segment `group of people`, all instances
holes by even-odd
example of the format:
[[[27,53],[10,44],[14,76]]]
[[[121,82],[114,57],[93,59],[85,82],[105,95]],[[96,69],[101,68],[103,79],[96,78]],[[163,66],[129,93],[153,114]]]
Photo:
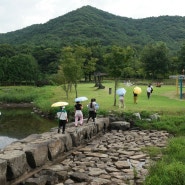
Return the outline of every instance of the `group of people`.
[[[62,132],[64,135],[65,131],[66,123],[68,122],[67,111],[65,110],[65,106],[61,106],[59,111],[57,113],[57,118],[59,119],[58,132],[59,134],[62,127]],[[78,125],[78,121],[80,124],[81,125],[83,125],[83,114],[82,112],[83,106],[78,100],[74,106],[75,112],[75,127],[79,126]],[[95,124],[96,116],[96,112],[98,108],[98,104],[96,103],[96,99],[94,98],[92,98],[90,103],[87,105],[89,112],[89,114],[87,120],[87,124],[90,118],[92,118],[94,124]]]
[[[65,128],[66,124],[68,121],[67,113],[64,106],[62,106],[60,110],[57,113],[57,117],[59,120],[58,132],[59,134],[62,127],[62,133],[65,133]],[[81,125],[83,125],[83,111],[82,113],[83,106],[78,100],[74,106],[75,110],[75,127],[79,126],[78,125],[78,121],[80,124]],[[96,118],[96,112],[98,108],[98,104],[96,103],[96,99],[94,98],[92,98],[90,103],[87,105],[89,113],[87,120],[87,124],[90,118],[92,118],[94,124],[95,124]],[[149,84],[147,88],[147,95],[148,99],[149,99],[152,92],[153,92],[153,88],[151,84]],[[124,94],[119,96],[119,105],[120,109],[122,106],[124,109]],[[133,91],[134,103],[137,104],[137,102],[138,94]]]
[[[153,88],[151,84],[150,83],[147,87],[147,91],[146,89],[147,94],[147,98],[150,99],[151,93],[153,92]],[[134,104],[137,104],[138,94],[133,92],[134,102]]]
[[[153,91],[153,87],[150,83],[147,87],[147,98],[150,99],[151,94]],[[120,95],[119,98],[119,108],[124,108],[124,95]],[[134,104],[137,104],[138,97],[138,93],[136,93],[133,91]]]

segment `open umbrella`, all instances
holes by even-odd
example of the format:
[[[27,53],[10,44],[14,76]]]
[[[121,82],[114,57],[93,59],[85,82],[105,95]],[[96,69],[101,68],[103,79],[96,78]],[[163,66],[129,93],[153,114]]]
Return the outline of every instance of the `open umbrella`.
[[[50,106],[53,107],[57,107],[64,106],[68,105],[68,102],[58,102],[54,103]]]
[[[88,100],[88,98],[86,97],[77,97],[79,98],[75,98],[75,102],[80,102]]]
[[[140,87],[136,86],[133,91],[135,94],[140,94],[142,91]]]
[[[117,95],[122,96],[126,94],[126,90],[124,88],[120,88],[116,90],[116,94],[119,94]]]

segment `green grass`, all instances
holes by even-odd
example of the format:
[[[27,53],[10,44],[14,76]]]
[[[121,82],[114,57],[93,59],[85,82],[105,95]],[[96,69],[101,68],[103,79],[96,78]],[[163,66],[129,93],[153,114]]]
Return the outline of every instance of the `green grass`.
[[[148,111],[168,114],[172,113],[175,114],[184,113],[185,99],[181,100],[176,93],[176,87],[174,86],[165,85],[159,88],[154,87],[154,91],[151,96],[150,100],[147,99],[146,92],[146,86],[139,86],[142,88],[142,92],[138,98],[138,104],[133,104],[133,95],[132,93],[134,86],[127,87],[120,82],[119,87],[124,87],[127,91],[125,97],[125,102],[126,108],[123,110],[127,112]],[[0,102],[28,102],[33,101],[35,104],[37,106],[44,110],[50,110],[52,103],[59,101],[65,101],[69,102],[69,106],[73,106],[74,104],[75,95],[74,88],[69,93],[69,99],[67,99],[64,91],[61,86],[55,86],[33,87],[29,87],[25,86],[17,87],[12,86],[10,87],[1,87],[0,92]],[[78,84],[78,96],[86,96],[89,100],[94,97],[100,105],[100,108],[108,111],[112,110],[119,111],[124,111],[118,108],[118,104],[119,100],[116,94],[117,103],[114,107],[114,83],[102,83],[105,85],[105,89],[97,89],[92,82],[87,84]],[[109,88],[112,88],[112,94],[109,94]],[[88,103],[88,101],[82,103],[85,107]]]
[[[176,86],[163,86],[159,88],[154,87],[154,91],[149,101],[146,96],[146,86],[139,86],[142,88],[142,92],[138,98],[138,104],[133,104],[133,96],[132,92],[134,87],[135,86],[127,87],[120,83],[118,87],[124,87],[127,91],[125,98],[125,103],[126,107],[124,110],[128,112],[147,111],[162,113],[171,114],[169,113],[177,114],[185,112],[184,105],[185,107],[185,100],[180,100],[179,95],[176,95]],[[97,89],[92,82],[92,84],[78,84],[78,96],[86,96],[89,100],[94,97],[97,101],[102,109],[110,111],[110,110],[123,111],[123,110],[119,109],[118,104],[119,100],[117,95],[116,97],[117,101],[117,106],[114,106],[114,87],[113,83],[105,83],[105,89]],[[39,96],[34,100],[38,107],[45,108],[47,105],[48,109],[53,102],[61,101],[65,101],[69,102],[69,106],[73,106],[75,97],[74,89],[72,89],[72,92],[69,92],[69,99],[66,98],[66,95],[61,86],[49,86],[40,88]],[[109,88],[112,88],[112,94],[109,94]],[[85,107],[87,105],[88,101],[82,103]]]

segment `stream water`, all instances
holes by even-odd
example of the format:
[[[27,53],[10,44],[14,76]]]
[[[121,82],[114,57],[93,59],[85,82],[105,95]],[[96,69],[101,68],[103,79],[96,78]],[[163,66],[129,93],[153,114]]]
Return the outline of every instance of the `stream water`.
[[[37,134],[49,131],[51,128],[59,126],[58,125],[57,120],[51,120],[43,118],[33,112],[32,108],[1,108],[0,111],[0,149],[4,148],[6,146],[14,141],[24,138],[31,134]]]

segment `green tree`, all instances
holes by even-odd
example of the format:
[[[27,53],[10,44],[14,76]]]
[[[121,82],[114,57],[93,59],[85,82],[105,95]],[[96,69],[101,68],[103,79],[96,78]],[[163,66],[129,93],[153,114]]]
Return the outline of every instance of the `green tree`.
[[[10,79],[9,72],[10,72],[9,68],[9,64],[11,60],[10,59],[9,57],[0,57],[0,79],[1,83],[6,84]]]
[[[145,46],[141,55],[141,60],[143,64],[144,69],[146,73],[146,77],[156,79],[163,78],[167,75],[169,64],[168,50],[166,46],[163,42],[158,42],[158,43]]]
[[[10,57],[14,56],[16,52],[14,47],[8,44],[1,44],[0,47],[0,57]]]
[[[81,79],[83,74],[82,67],[83,69],[83,64],[85,60],[85,58],[83,58],[83,48],[79,46],[77,46],[73,48],[71,47],[64,47],[62,50],[61,64],[60,67],[59,73],[64,75],[60,77],[62,77],[64,78],[63,83],[64,81],[63,87],[66,93],[67,98],[68,98],[68,94],[72,84],[73,86],[74,84],[76,94],[76,98],[78,96],[77,89],[77,84]],[[60,71],[61,69],[63,72]]]
[[[10,81],[14,82],[13,83],[17,82],[20,83],[24,81],[25,82],[35,82],[37,80],[38,76],[38,65],[34,57],[30,55],[24,54],[20,54],[12,57],[10,62],[9,63],[8,68]]]
[[[108,65],[108,72],[109,76],[113,78],[115,83],[114,88],[114,106],[116,106],[116,91],[118,84],[118,82],[121,76],[122,76],[123,70],[126,64],[126,62],[128,62],[131,56],[130,48],[123,48],[116,46],[112,46],[109,51],[110,52],[105,55],[105,59]]]
[[[60,50],[57,48],[50,48],[43,46],[38,46],[40,47],[35,47],[34,52],[33,50],[33,55],[37,61],[39,66],[39,68],[44,77],[45,76],[48,74],[53,74],[57,72],[59,63],[60,55]]]
[[[182,45],[180,50],[178,54],[178,63],[179,61],[178,65],[179,63],[178,67],[178,71],[181,75],[182,73],[183,68],[185,71],[185,43],[182,44],[184,45]]]

